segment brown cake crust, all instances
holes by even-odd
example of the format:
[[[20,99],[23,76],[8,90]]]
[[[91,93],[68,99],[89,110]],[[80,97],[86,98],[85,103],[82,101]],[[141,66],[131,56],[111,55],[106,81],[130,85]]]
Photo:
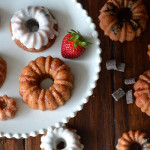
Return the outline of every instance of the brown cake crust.
[[[148,49],[147,53],[150,59],[150,44],[148,44]]]
[[[5,80],[7,71],[7,64],[5,60],[1,57],[0,58],[0,88],[2,86]]]
[[[26,51],[31,52],[39,52],[43,51],[47,49],[53,45],[57,37],[55,35],[54,39],[49,39],[49,41],[47,45],[42,47],[39,49],[38,50],[34,48],[29,49],[18,40],[16,38],[14,41],[18,47],[19,47]],[[58,31],[58,24],[55,24],[54,27],[55,30]],[[11,23],[10,25],[10,31],[12,36],[13,36],[11,27]]]
[[[141,34],[146,28],[148,17],[147,11],[145,5],[144,5],[142,0],[131,1],[127,0],[108,0],[106,4],[104,5],[100,11],[99,21],[100,19],[99,27],[103,30],[105,35],[110,37],[111,40],[116,41],[124,42],[125,41],[132,41],[135,37],[139,37]],[[130,13],[131,17],[126,19],[125,19],[118,17],[118,14],[121,14],[121,10],[123,10],[124,9],[129,10],[131,14]]]
[[[14,41],[18,47],[19,47],[26,51],[31,52],[40,52],[45,50],[49,48],[54,44],[57,37],[56,35],[54,38],[55,39],[51,39],[49,38],[48,44],[44,46],[43,46],[39,49],[32,48],[28,49],[25,45],[20,42],[20,40],[15,39]],[[54,28],[57,32],[58,30],[58,24],[54,24]],[[10,24],[10,28],[11,36],[13,36],[11,25],[11,22]],[[54,20],[55,18],[51,12],[50,13],[52,16]]]
[[[139,76],[139,80],[135,83],[134,88],[135,92],[134,93],[135,98],[136,96],[136,100],[135,102],[137,106],[137,107],[141,108],[141,111],[145,113],[149,116],[150,116],[150,70],[147,71],[143,73],[145,74]]]
[[[135,131],[130,130],[128,133],[123,133],[122,137],[119,139],[116,147],[117,150],[133,150],[137,148],[138,150],[138,148],[142,150],[150,150],[150,140],[147,135],[146,133],[143,133],[140,131],[139,130]]]
[[[69,100],[71,96],[71,92],[73,88],[73,84],[74,78],[70,70],[69,66],[66,65],[62,60],[58,58],[54,58],[50,56],[46,57],[39,57],[33,61],[29,62],[29,64],[22,70],[22,74],[19,78],[19,91],[21,95],[22,97],[23,95],[23,101],[28,104],[30,108],[34,109],[49,110],[53,110],[60,106],[64,105],[65,102]],[[48,89],[41,89],[40,86],[40,82],[46,78],[52,78],[54,81],[52,86]]]
[[[17,112],[16,103],[13,98],[10,98],[6,95],[2,96],[4,97],[0,97],[0,121],[9,119],[13,118],[16,112]]]

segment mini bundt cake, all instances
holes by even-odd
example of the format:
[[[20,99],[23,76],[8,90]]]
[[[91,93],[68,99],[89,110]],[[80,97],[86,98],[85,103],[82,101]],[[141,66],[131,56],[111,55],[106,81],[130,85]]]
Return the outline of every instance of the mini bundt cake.
[[[150,43],[148,46],[148,52],[147,53],[150,59]]]
[[[58,31],[58,26],[56,21],[54,17],[47,8],[41,7],[34,7],[30,6],[26,8],[15,13],[11,20],[10,26],[10,30],[12,35],[12,38],[19,47],[27,51],[32,52],[37,52],[42,51],[49,48],[55,41],[56,37],[58,34],[57,29]]]
[[[65,102],[69,100],[71,96],[71,92],[73,88],[73,84],[74,78],[70,70],[69,66],[66,65],[63,61],[58,58],[53,58],[50,56],[46,57],[40,57],[33,61],[29,62],[29,64],[22,70],[22,74],[19,78],[19,91],[20,93],[23,97],[23,101],[26,103],[33,109],[49,110],[53,110],[60,106],[64,105]],[[41,89],[40,86],[41,81],[46,78],[52,78],[54,81],[52,86],[48,89]]]
[[[47,134],[41,137],[41,143],[40,148],[41,146],[42,150],[62,150],[60,149],[65,150],[83,150],[84,146],[81,144],[80,137],[81,136],[77,135],[76,131],[72,129],[68,129],[65,127],[62,127],[58,128],[53,129],[55,130],[49,131],[47,133]]]
[[[118,141],[117,147],[116,145],[117,150],[150,150],[150,139],[147,135],[146,133],[143,133],[138,130],[136,131],[132,131],[132,130],[127,133],[124,133],[120,139]]]
[[[148,16],[147,11],[145,5],[144,5],[142,0],[108,0],[107,2],[100,11],[100,15],[99,17],[100,23],[99,25],[102,30],[104,30],[104,34],[110,37],[111,40],[116,41],[124,42],[125,41],[131,41],[136,37],[140,36],[142,31],[145,31],[148,18]]]
[[[17,112],[16,103],[13,98],[10,98],[6,95],[2,96],[4,97],[0,97],[0,121],[9,119],[13,118],[16,112]]]
[[[7,68],[7,64],[3,58],[1,56],[0,59],[0,88],[2,86],[5,80],[6,76]]]
[[[137,107],[141,108],[141,111],[145,113],[149,116],[150,116],[150,70],[147,71],[143,73],[145,74],[139,76],[139,80],[135,83],[134,88],[135,92],[134,93],[135,98],[136,96],[136,100],[135,102],[137,106]]]

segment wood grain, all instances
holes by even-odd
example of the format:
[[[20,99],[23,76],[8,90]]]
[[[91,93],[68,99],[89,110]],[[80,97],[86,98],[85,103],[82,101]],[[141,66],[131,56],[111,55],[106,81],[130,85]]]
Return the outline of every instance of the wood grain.
[[[106,0],[78,0],[89,13],[89,14],[93,19],[93,21],[96,25],[97,30],[99,33],[99,37],[101,41],[101,47],[103,51],[101,55],[103,59],[101,66],[102,71],[100,73],[100,77],[97,83],[97,86],[94,90],[93,94],[90,98],[90,101],[85,105],[83,110],[77,113],[77,116],[69,121],[68,126],[74,128],[78,130],[78,134],[82,137],[81,141],[85,146],[84,150],[115,150],[118,138],[125,132],[132,129],[139,129],[146,132],[150,134],[150,121],[149,117],[142,113],[141,113],[140,109],[135,106],[135,104],[129,105],[126,104],[125,97],[120,100],[119,102],[115,102],[111,96],[111,93],[121,87],[126,91],[132,89],[132,86],[124,86],[124,79],[132,77],[137,77],[145,71],[150,68],[150,62],[146,53],[147,51],[147,46],[150,41],[150,22],[148,25],[146,32],[142,33],[141,37],[136,39],[131,42],[126,42],[122,44],[118,42],[114,42],[104,35],[103,31],[99,27],[99,23],[98,19],[99,13],[100,8],[106,3]],[[34,138],[30,137],[27,139],[19,139],[21,140],[2,138],[0,140],[0,150],[40,150],[40,135]],[[126,66],[125,73],[109,71],[107,71],[105,66],[106,60],[110,59],[115,59],[121,62],[125,62]],[[144,0],[149,12],[150,12],[150,0]]]
[[[30,137],[25,140],[25,150],[40,150],[40,146],[41,142],[40,141],[41,135],[36,136],[38,137]]]
[[[23,139],[18,139],[20,140],[14,139],[10,139],[4,138],[0,140],[0,150],[25,150],[25,145],[24,144],[25,140]]]

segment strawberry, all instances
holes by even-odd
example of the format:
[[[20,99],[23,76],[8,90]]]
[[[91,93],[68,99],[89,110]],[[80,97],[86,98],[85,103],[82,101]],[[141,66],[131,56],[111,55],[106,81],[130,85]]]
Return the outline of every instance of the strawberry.
[[[76,58],[82,55],[86,47],[90,44],[92,44],[92,43],[85,41],[84,37],[77,31],[71,30],[64,38],[62,42],[61,53],[61,55],[65,58]]]

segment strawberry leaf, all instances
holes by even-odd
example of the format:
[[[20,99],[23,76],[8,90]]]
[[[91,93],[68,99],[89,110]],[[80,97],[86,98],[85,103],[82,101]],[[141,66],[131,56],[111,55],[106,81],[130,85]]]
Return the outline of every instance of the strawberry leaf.
[[[75,33],[69,32],[68,33],[73,36],[74,34]]]
[[[85,48],[89,45],[93,43],[87,42],[80,42],[80,45]]]
[[[74,43],[74,50],[79,44],[79,40],[76,40]]]
[[[67,40],[69,41],[74,41],[74,37],[72,35],[72,37]]]
[[[89,45],[94,43],[88,42],[86,43]]]
[[[86,41],[82,35],[81,35],[79,31],[74,31],[76,30],[70,29],[72,30],[68,32],[71,36],[72,34],[71,38],[68,39],[68,41],[73,41],[74,43],[74,49],[79,45],[85,48],[90,44],[93,44],[91,43]]]
[[[75,30],[71,29],[71,30],[73,33],[77,33]]]
[[[75,38],[75,40],[78,40],[80,37],[80,35],[76,35]]]
[[[85,48],[89,45],[85,42],[81,42],[80,45]]]

